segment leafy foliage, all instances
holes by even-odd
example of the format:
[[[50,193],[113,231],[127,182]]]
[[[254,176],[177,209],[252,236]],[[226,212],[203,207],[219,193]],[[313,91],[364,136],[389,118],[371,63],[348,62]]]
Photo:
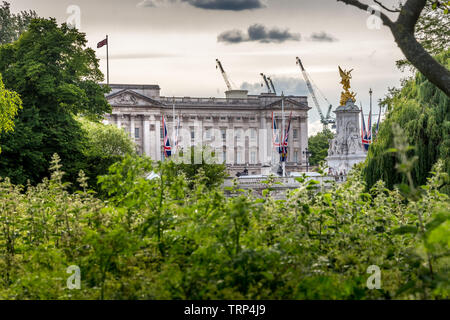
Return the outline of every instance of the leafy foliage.
[[[227,165],[218,163],[214,159],[216,155],[213,150],[205,146],[193,146],[187,151],[182,150],[172,158],[177,164],[174,168],[174,174],[184,174],[189,183],[192,188],[198,178],[198,174],[201,173],[204,175],[205,182],[208,187],[221,185],[227,175],[225,171]]]
[[[108,174],[99,178],[102,188],[108,195],[108,201],[101,202],[87,189],[86,178],[82,172],[79,177],[80,191],[70,194],[64,181],[60,158],[55,154],[52,163],[52,176],[36,186],[15,186],[7,179],[0,183],[0,298],[7,299],[391,299],[449,298],[450,286],[448,278],[450,205],[448,197],[438,191],[443,182],[448,184],[448,177],[442,170],[442,163],[438,164],[419,198],[406,202],[398,188],[390,192],[380,180],[367,194],[359,172],[354,172],[346,183],[329,189],[317,188],[316,182],[299,178],[300,188],[288,193],[286,200],[276,200],[271,196],[270,185],[262,198],[256,199],[244,191],[227,199],[220,188],[208,185],[201,169],[194,185],[190,188],[184,174],[176,174],[174,162],[153,163],[149,158],[126,156],[124,160],[111,166]],[[67,276],[64,271],[70,264],[81,267],[81,290],[69,290],[65,287]],[[372,291],[366,287],[367,267],[378,264],[382,273],[382,289]],[[419,218],[423,221],[424,233],[418,232]],[[157,177],[148,180],[148,172],[155,172]],[[428,261],[432,261],[433,271],[428,268]]]
[[[88,177],[89,186],[96,191],[101,191],[97,185],[97,176],[103,175],[107,173],[110,166],[116,162],[122,161],[127,154],[134,155],[136,147],[129,134],[113,125],[106,125],[100,122],[92,121],[83,117],[78,117],[77,120],[80,124],[86,138],[83,151],[85,166],[85,172]]]
[[[380,179],[384,180],[388,188],[392,188],[396,184],[406,182],[406,177],[395,169],[397,161],[393,154],[385,153],[388,149],[393,147],[394,134],[392,126],[395,122],[402,128],[407,141],[413,148],[407,155],[411,156],[417,156],[418,160],[411,173],[414,184],[419,185],[425,183],[433,166],[438,159],[443,159],[445,172],[450,173],[450,121],[449,114],[450,98],[425,79],[423,75],[417,73],[414,79],[406,81],[402,90],[392,90],[390,94],[382,103],[388,107],[386,118],[381,124],[379,133],[375,141],[370,147],[367,159],[367,164],[364,170],[364,177],[369,187],[373,186]],[[447,63],[447,68],[450,68],[449,60],[450,50],[437,58],[442,61]],[[446,188],[445,192],[450,195],[450,189]]]
[[[450,29],[447,27],[450,23],[448,15],[448,4],[444,3],[438,4],[439,1],[429,0],[423,11],[415,27],[415,35],[420,44],[432,55],[437,55],[450,49]],[[397,66],[402,69],[406,67],[411,67],[412,65],[406,60],[397,61]],[[437,10],[438,6],[444,10]]]
[[[74,181],[79,170],[84,168],[83,157],[84,136],[79,124],[72,116],[80,113],[96,120],[111,109],[103,95],[110,89],[96,84],[104,79],[98,67],[98,61],[93,50],[85,48],[87,43],[85,35],[65,25],[58,26],[54,19],[34,19],[18,41],[0,47],[0,71],[3,75],[6,88],[16,91],[22,97],[23,107],[15,121],[16,131],[0,136],[0,144],[3,150],[3,155],[0,159],[0,176],[9,177],[16,183],[25,184],[28,179],[35,184],[48,174],[48,164],[53,153],[58,152],[66,166],[69,180]]]
[[[11,13],[10,8],[10,3],[3,1],[3,3],[0,7],[0,45],[3,44],[10,43],[18,39],[20,35],[26,30],[32,19],[38,18],[34,11],[23,11],[15,15]]]
[[[13,131],[14,127],[14,123],[13,119],[18,114],[18,110],[22,108],[22,102],[20,98],[17,93],[10,91],[5,89],[1,74],[0,75],[0,133],[5,132]],[[1,147],[0,150],[1,153]]]
[[[322,161],[324,161],[328,154],[329,144],[329,140],[333,139],[334,137],[333,133],[329,130],[325,130],[317,133],[316,135],[309,137],[308,144],[308,150],[312,153],[309,161],[311,166],[318,165]]]

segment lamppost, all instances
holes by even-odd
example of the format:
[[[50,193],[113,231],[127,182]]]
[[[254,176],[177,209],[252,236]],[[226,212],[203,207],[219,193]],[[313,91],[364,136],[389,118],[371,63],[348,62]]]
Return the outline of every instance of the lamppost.
[[[306,157],[306,172],[310,171],[309,170],[309,158],[310,158],[312,154],[308,149],[307,147],[303,152],[303,153]]]

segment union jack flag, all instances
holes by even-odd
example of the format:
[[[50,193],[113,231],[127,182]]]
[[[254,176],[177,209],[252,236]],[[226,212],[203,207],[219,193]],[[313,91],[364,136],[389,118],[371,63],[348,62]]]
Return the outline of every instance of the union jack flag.
[[[164,115],[162,118],[163,122],[163,128],[164,152],[165,158],[167,158],[171,157],[171,153],[172,149],[169,138],[166,124]]]
[[[368,151],[371,141],[371,137],[369,137],[369,133],[367,132],[364,118],[362,106],[361,109],[361,114],[362,126],[361,133],[362,143],[366,151]],[[371,121],[370,118],[370,114],[369,116],[369,126]]]
[[[379,112],[378,119],[374,135],[374,140],[376,140],[377,134],[378,136],[380,122],[381,118],[381,107],[380,105],[380,110]]]
[[[289,136],[292,113],[291,111],[290,115],[287,129],[285,130],[284,135],[282,141],[282,145],[279,147],[280,159],[281,162],[286,162],[287,158],[288,150],[288,140]]]

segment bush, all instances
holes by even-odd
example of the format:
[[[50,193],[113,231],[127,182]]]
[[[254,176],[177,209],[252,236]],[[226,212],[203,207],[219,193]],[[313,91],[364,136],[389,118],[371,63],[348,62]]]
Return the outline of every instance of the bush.
[[[62,181],[63,173],[58,157],[54,156],[51,169],[52,176],[36,186],[14,186],[7,179],[0,182],[0,299],[449,299],[449,246],[450,206],[448,197],[437,190],[449,180],[440,163],[418,197],[406,200],[399,189],[388,190],[380,180],[368,193],[357,170],[346,183],[314,191],[316,183],[299,178],[300,188],[288,193],[285,200],[273,200],[269,187],[263,198],[255,199],[248,193],[236,191],[238,196],[227,198],[219,187],[206,186],[200,169],[196,183],[191,187],[184,174],[176,174],[174,162],[154,163],[150,159],[126,156],[124,160],[111,166],[108,174],[98,179],[109,200],[99,201],[87,187],[86,178],[82,172],[79,178],[80,190],[70,194]],[[66,289],[66,267],[77,264],[81,270],[81,290]],[[367,289],[367,268],[376,264],[381,270],[381,290]],[[156,173],[160,178],[146,179],[150,172]]]

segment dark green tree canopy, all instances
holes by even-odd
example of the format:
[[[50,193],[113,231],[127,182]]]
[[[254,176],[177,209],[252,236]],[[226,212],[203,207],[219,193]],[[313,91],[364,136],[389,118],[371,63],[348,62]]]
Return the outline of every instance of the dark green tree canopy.
[[[330,130],[325,130],[320,132],[313,136],[309,137],[308,144],[308,150],[312,153],[309,161],[312,166],[318,165],[322,161],[324,161],[328,154],[329,144],[329,140],[333,139],[334,135]]]
[[[1,74],[0,75],[0,134],[3,132],[7,132],[12,131],[14,127],[14,123],[13,118],[17,115],[18,111],[22,106],[22,102],[18,94],[5,89]]]
[[[430,174],[432,167],[438,159],[443,159],[446,172],[450,174],[450,98],[428,81],[419,71],[413,79],[406,81],[404,87],[400,90],[391,90],[390,94],[382,103],[388,107],[386,118],[382,124],[376,140],[370,147],[367,160],[367,164],[364,170],[364,176],[369,187],[373,186],[380,179],[386,182],[387,186],[391,188],[396,184],[405,182],[405,178],[396,170],[397,159],[394,155],[385,151],[394,146],[392,124],[399,124],[409,143],[414,149],[410,151],[410,155],[419,157],[412,173],[415,185],[425,183]],[[438,60],[450,69],[450,51],[437,56]]]
[[[83,134],[79,124],[73,117],[78,114],[82,114],[92,119],[98,119],[105,113],[111,110],[104,96],[110,89],[97,84],[103,80],[103,76],[99,69],[99,62],[93,50],[86,47],[86,35],[64,24],[59,27],[55,19],[34,19],[25,33],[16,42],[0,46],[0,71],[3,75],[6,88],[15,91],[22,97],[23,108],[15,122],[16,126],[15,132],[0,136],[0,144],[4,152],[0,160],[0,176],[8,176],[18,183],[24,183],[29,179],[33,182],[39,181],[47,172],[48,163],[54,153],[58,153],[67,165],[67,172],[73,179],[82,166]]]

